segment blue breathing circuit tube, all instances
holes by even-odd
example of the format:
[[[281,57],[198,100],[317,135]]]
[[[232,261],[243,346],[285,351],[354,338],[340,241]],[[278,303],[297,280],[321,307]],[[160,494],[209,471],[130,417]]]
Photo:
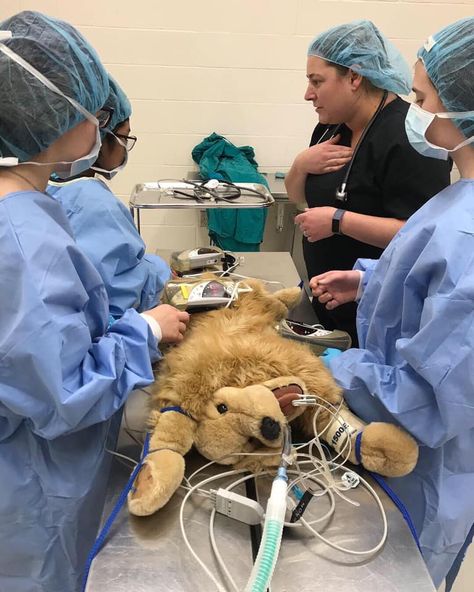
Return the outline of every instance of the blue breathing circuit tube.
[[[287,489],[287,469],[291,453],[291,430],[288,425],[285,431],[282,458],[277,474],[272,484],[271,493],[267,503],[263,533],[258,553],[249,579],[245,588],[245,592],[265,592],[271,580],[276,564],[281,544],[286,511]]]

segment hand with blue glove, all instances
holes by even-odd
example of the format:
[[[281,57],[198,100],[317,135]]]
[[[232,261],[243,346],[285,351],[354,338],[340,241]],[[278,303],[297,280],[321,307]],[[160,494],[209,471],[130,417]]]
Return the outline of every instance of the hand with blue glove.
[[[343,353],[341,350],[334,348],[328,348],[323,351],[323,352],[320,357],[321,360],[326,367],[329,368],[329,364],[331,359]]]

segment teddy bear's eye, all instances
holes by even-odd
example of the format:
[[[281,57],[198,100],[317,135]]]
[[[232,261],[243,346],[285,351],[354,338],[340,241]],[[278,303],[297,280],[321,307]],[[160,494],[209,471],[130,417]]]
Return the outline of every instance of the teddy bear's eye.
[[[220,414],[223,414],[227,412],[228,411],[228,407],[223,403],[222,403],[218,405],[217,404],[217,409]]]

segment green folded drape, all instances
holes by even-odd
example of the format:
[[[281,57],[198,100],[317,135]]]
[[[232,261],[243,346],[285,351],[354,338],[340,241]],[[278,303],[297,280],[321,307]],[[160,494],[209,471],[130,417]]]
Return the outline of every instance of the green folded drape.
[[[201,177],[206,180],[212,178],[221,179],[237,183],[241,182],[263,184],[268,187],[267,181],[257,170],[258,165],[254,158],[255,154],[253,148],[249,146],[237,147],[230,142],[225,137],[214,132],[194,147],[191,158],[199,165]],[[207,209],[209,236],[216,245],[225,250],[238,251],[259,251],[263,237],[267,212],[267,208],[255,209]]]

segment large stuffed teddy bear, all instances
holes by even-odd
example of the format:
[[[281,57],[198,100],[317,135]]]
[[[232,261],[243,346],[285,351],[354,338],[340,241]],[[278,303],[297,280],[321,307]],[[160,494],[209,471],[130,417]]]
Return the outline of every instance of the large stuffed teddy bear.
[[[363,465],[370,470],[386,476],[401,476],[410,472],[417,462],[418,449],[414,440],[400,428],[386,423],[364,424],[350,412],[342,400],[342,392],[320,359],[311,352],[309,346],[280,336],[275,328],[300,298],[300,290],[296,288],[283,289],[271,295],[259,280],[249,280],[246,284],[253,290],[239,295],[232,307],[192,315],[190,326],[182,343],[168,351],[160,365],[152,396],[149,420],[150,450],[128,499],[129,511],[136,515],[150,515],[165,505],[180,485],[185,471],[184,455],[194,446],[205,458],[255,471],[280,463],[283,440],[283,425],[292,421],[309,437],[314,436],[313,422],[315,411],[313,407],[293,406],[292,402],[303,394],[311,394],[341,410],[341,418],[337,422],[327,410],[319,411],[316,418],[317,430],[330,445],[350,438],[352,443],[350,459],[355,464],[354,443],[357,433],[362,432],[360,452]],[[262,456],[237,456],[249,452],[261,452]]]

